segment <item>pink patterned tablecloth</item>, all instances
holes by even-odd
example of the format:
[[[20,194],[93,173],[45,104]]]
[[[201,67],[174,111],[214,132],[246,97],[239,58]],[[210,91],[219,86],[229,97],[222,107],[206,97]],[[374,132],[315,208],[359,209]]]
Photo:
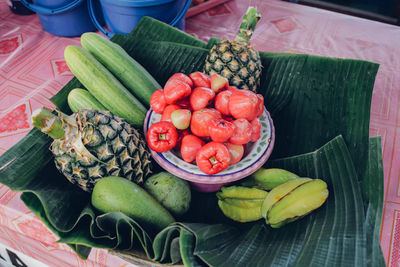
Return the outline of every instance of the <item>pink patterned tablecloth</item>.
[[[253,46],[259,50],[275,52],[295,52],[334,57],[363,59],[381,64],[376,81],[373,95],[371,112],[370,135],[382,135],[385,181],[384,210],[380,240],[385,258],[388,266],[400,266],[400,80],[400,27],[380,23],[281,1],[232,0],[188,19],[186,23],[186,32],[206,41],[212,36],[233,38],[239,26],[241,18],[248,5],[257,6],[263,17],[254,33]],[[0,155],[17,142],[32,128],[30,117],[32,110],[42,106],[54,107],[49,98],[59,91],[72,77],[63,57],[63,49],[70,44],[79,44],[79,38],[62,38],[50,35],[42,30],[36,15],[20,16],[11,13],[5,0],[0,0]],[[27,209],[19,198],[20,194],[0,184],[0,243],[22,252],[51,266],[134,266],[102,249],[93,249],[87,261],[80,260],[67,245],[56,242],[57,238]]]

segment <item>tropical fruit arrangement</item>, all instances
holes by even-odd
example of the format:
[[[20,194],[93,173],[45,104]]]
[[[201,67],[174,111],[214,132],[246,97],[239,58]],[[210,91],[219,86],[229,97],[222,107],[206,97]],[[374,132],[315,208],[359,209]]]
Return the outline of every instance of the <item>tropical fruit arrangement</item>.
[[[165,208],[172,210],[181,205],[185,208],[173,213],[182,215],[189,209],[190,195],[187,182],[175,182],[179,178],[166,174],[152,176],[152,161],[149,149],[159,152],[177,149],[183,160],[190,163],[195,162],[201,171],[210,175],[216,174],[241,160],[247,143],[257,141],[260,137],[261,124],[259,120],[265,109],[263,95],[255,93],[259,84],[261,65],[258,52],[250,47],[248,43],[260,15],[256,9],[250,8],[246,14],[238,34],[234,41],[224,40],[214,45],[206,59],[205,69],[208,74],[198,71],[189,74],[175,73],[166,82],[163,89],[150,74],[118,45],[96,33],[86,33],[81,36],[81,46],[68,46],[64,51],[66,63],[75,76],[87,89],[76,88],[69,93],[68,102],[73,114],[69,116],[59,111],[54,114],[46,108],[36,110],[32,115],[33,125],[54,139],[50,147],[57,168],[69,181],[92,194],[92,204],[97,210],[105,212],[121,211],[135,220],[160,230],[176,220]],[[323,204],[328,194],[326,185],[314,194],[299,194],[295,197],[297,191],[307,191],[310,179],[300,178],[299,182],[282,191],[291,194],[292,202],[299,200],[303,205],[272,222],[269,214],[287,202],[283,194],[279,195],[280,200],[276,202],[276,196],[271,200],[265,192],[257,194],[262,189],[235,187],[227,197],[225,189],[218,195],[218,205],[226,216],[241,222],[253,221],[264,217],[272,227],[279,227],[289,220],[295,220]],[[161,121],[153,124],[144,134],[141,130],[148,105],[154,112],[162,114]],[[171,186],[176,194],[170,205],[161,195],[171,190]],[[164,176],[169,177],[166,189],[154,190]],[[254,204],[251,209],[246,209],[255,196],[257,200],[267,200],[263,205]],[[132,208],[127,203],[137,203],[141,208]],[[235,198],[236,191],[241,193],[239,199]],[[279,186],[268,194],[274,195],[274,190],[279,190]],[[242,87],[231,86],[229,82]],[[164,204],[165,209],[157,200]]]
[[[111,41],[96,33],[86,33],[81,36],[81,46],[68,46],[64,52],[66,62],[75,77],[55,98],[58,109],[41,108],[32,113],[34,130],[14,149],[4,155],[11,163],[0,170],[0,180],[23,193],[21,198],[28,207],[83,258],[88,257],[88,247],[108,248],[127,256],[139,257],[164,264],[182,263],[188,266],[244,266],[275,265],[284,261],[283,266],[311,266],[313,257],[333,258],[327,247],[337,243],[335,254],[345,250],[364,257],[339,257],[329,264],[340,266],[344,263],[364,263],[366,257],[380,258],[374,254],[368,256],[360,250],[366,249],[366,227],[373,227],[371,212],[366,215],[363,208],[377,205],[376,184],[369,181],[380,176],[380,165],[369,165],[381,161],[377,139],[370,141],[374,146],[360,148],[368,138],[368,131],[347,129],[365,121],[361,119],[336,124],[346,116],[332,114],[322,109],[330,106],[318,101],[326,97],[333,97],[356,90],[356,82],[334,88],[342,94],[318,94],[322,87],[313,78],[323,76],[322,72],[315,73],[317,63],[323,69],[327,63],[335,68],[343,64],[353,71],[368,67],[367,76],[359,75],[365,89],[373,85],[375,65],[369,63],[328,60],[301,55],[268,54],[253,49],[249,42],[261,14],[250,6],[244,17],[238,33],[233,41],[215,39],[207,44],[153,19],[144,18],[129,37],[116,35]],[[162,169],[152,158],[151,153],[171,151],[187,163],[195,164],[204,174],[215,178],[228,167],[240,163],[247,148],[260,139],[262,124],[259,118],[270,107],[274,112],[279,144],[274,148],[275,158],[243,179],[225,185],[213,193],[196,192],[189,182]],[[144,131],[144,123],[149,113],[157,113],[162,118]],[[314,100],[320,113],[309,113],[315,105],[300,105],[296,101],[302,97]],[[317,126],[310,126],[310,117],[333,117]],[[13,167],[27,159],[34,164],[25,170]],[[364,189],[368,191],[370,201],[362,202]],[[360,190],[359,174],[367,175]],[[368,103],[361,103],[359,109],[368,110]],[[335,98],[332,103],[350,104]],[[352,163],[365,158],[365,165]],[[376,244],[375,234],[368,244]],[[309,89],[318,96],[302,92]],[[291,73],[287,80],[283,69]],[[358,143],[347,148],[346,142]],[[347,225],[342,231],[339,225]]]

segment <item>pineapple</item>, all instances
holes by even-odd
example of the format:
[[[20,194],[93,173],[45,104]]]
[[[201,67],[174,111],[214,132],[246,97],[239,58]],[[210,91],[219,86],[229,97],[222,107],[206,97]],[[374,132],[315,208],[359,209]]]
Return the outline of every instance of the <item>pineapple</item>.
[[[35,111],[32,115],[33,125],[54,139],[50,148],[54,156],[56,166],[59,171],[64,174],[69,181],[86,191],[91,192],[96,182],[103,177],[110,176],[118,176],[126,178],[135,182],[140,183],[151,174],[151,168],[150,153],[147,148],[143,135],[129,124],[120,118],[112,114],[108,111],[103,111],[88,109],[81,110],[69,116],[59,112],[58,116],[53,114],[49,109],[43,108]]]
[[[206,58],[203,72],[209,75],[216,73],[219,74],[228,79],[230,85],[233,85],[240,89],[248,89],[256,92],[260,84],[261,67],[261,61],[258,51],[252,48],[249,43],[251,37],[257,23],[261,17],[260,13],[253,7],[249,7],[243,18],[242,23],[234,41],[227,40],[223,40],[214,44]]]

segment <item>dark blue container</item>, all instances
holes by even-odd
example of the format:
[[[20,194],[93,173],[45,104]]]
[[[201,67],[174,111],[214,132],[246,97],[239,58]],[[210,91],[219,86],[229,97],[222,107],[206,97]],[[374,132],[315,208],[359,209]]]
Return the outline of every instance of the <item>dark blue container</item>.
[[[91,10],[91,18],[95,24],[102,33],[110,37],[115,33],[127,34],[130,32],[143,16],[149,16],[169,24],[178,28],[184,31],[185,25],[185,15],[191,3],[191,0],[100,0],[102,10],[105,23],[107,27],[111,32],[106,31],[97,21],[96,17]],[[89,9],[91,9],[92,3],[93,0],[89,0]]]
[[[19,0],[11,0],[7,1],[7,3],[9,6],[11,11],[16,14],[21,15],[30,15],[36,13],[25,7],[25,5]],[[27,1],[31,3],[33,2],[30,0]]]
[[[92,22],[89,15],[87,3],[87,0],[36,0],[32,3],[29,3],[25,0],[21,0],[26,7],[37,13],[41,25],[44,30],[54,35],[68,37],[80,36],[82,33],[97,30],[96,26]],[[99,5],[94,6],[95,12],[99,12],[101,15],[101,9]]]

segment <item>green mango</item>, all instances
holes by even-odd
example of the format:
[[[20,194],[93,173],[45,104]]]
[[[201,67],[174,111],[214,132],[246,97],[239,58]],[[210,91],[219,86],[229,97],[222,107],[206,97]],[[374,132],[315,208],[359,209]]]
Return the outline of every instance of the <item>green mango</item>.
[[[255,187],[264,190],[270,190],[281,184],[294,179],[300,178],[299,176],[291,172],[287,171],[283,169],[273,168],[266,169],[264,168],[260,168],[253,174],[242,181],[240,185],[250,187]]]
[[[291,180],[276,187],[270,191],[264,200],[264,201],[261,208],[261,214],[265,219],[270,208],[282,198],[284,197],[293,190],[297,187],[307,182],[309,182],[313,179],[307,178],[296,178],[298,179]]]
[[[244,223],[247,222],[256,221],[262,218],[262,217],[260,213],[261,202],[259,206],[248,208],[247,208],[229,204],[224,200],[218,200],[218,205],[221,210],[224,214],[227,217],[233,220]]]
[[[265,191],[255,188],[250,188],[239,186],[230,186],[228,187],[222,187],[220,192],[216,194],[219,199],[231,198],[246,199],[265,199],[268,193]]]
[[[147,179],[143,186],[149,194],[150,194],[157,200],[169,211],[176,216],[181,216],[188,211],[190,206],[191,200],[191,192],[190,187],[188,182],[173,175],[167,172],[160,172],[160,173],[153,175]]]
[[[91,197],[91,203],[96,209],[104,213],[115,212],[121,212],[130,217],[144,227],[148,226],[152,229],[159,231],[163,229],[175,221],[174,217],[155,199],[140,186],[124,178],[113,176],[101,178],[95,185]]]
[[[284,222],[290,222],[295,220],[308,214],[314,210],[320,207],[326,200],[329,194],[326,183],[322,180],[318,179],[316,179],[306,182],[295,188],[289,193],[284,196],[271,207],[268,211],[266,219],[267,224],[275,225],[275,228]]]

